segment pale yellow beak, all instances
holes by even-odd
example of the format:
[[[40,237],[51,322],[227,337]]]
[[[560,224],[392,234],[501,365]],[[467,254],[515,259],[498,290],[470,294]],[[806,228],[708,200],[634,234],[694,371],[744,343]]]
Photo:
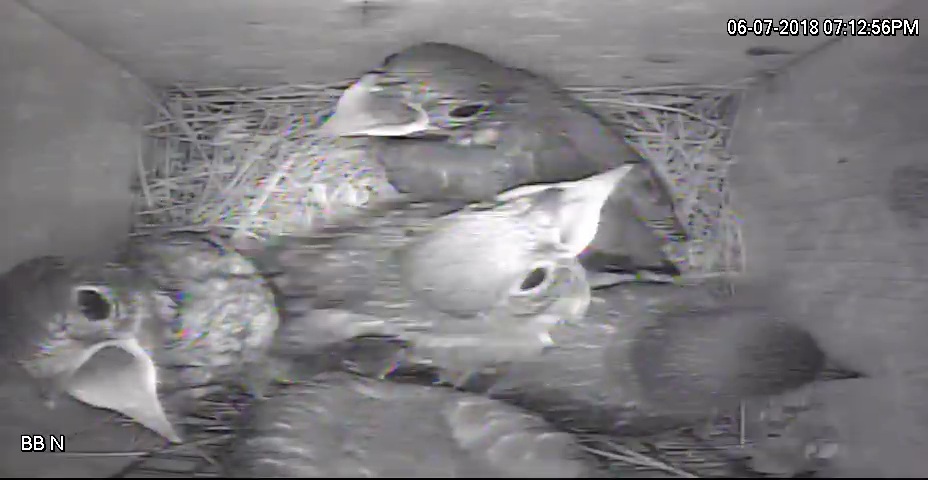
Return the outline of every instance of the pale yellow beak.
[[[157,391],[158,381],[156,368],[150,354],[144,350],[135,338],[124,338],[100,342],[88,348],[78,350],[57,361],[73,367],[57,375],[56,383],[73,397],[89,405],[119,412],[173,442],[178,443],[182,440],[165,413]]]
[[[368,74],[344,91],[336,104],[334,112],[320,129],[321,133],[338,137],[359,136],[373,136],[386,137],[405,136],[426,131],[429,127],[429,117],[421,106],[405,102],[401,99],[377,94],[380,88],[376,86],[377,74]]]
[[[496,199],[503,202],[529,195],[553,188],[561,189],[565,193],[559,211],[559,220],[565,257],[574,257],[580,254],[593,240],[598,230],[602,209],[606,202],[628,174],[636,165],[626,164],[614,169],[579,180],[559,183],[528,185],[514,188],[499,194]]]

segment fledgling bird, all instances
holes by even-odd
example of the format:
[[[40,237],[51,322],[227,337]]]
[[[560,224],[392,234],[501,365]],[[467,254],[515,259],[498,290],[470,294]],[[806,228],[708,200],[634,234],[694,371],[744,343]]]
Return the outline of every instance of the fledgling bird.
[[[489,202],[446,211],[447,204],[410,202],[375,208],[350,220],[323,227],[311,235],[282,237],[254,255],[255,261],[279,291],[284,318],[275,349],[280,354],[299,354],[359,336],[389,336],[407,343],[398,360],[439,366],[455,383],[491,365],[538,355],[551,343],[548,333],[556,324],[582,319],[590,299],[590,287],[576,257],[595,236],[600,211],[608,194],[631,168],[626,165],[579,181],[514,189]],[[393,366],[388,364],[381,373],[386,374]]]
[[[183,441],[181,417],[195,408],[198,399],[224,385],[240,385],[259,395],[268,379],[265,357],[279,322],[272,292],[250,262],[207,234],[175,233],[135,239],[117,264],[45,257],[24,261],[2,277],[3,340],[11,368],[23,368],[34,379],[52,408],[61,395],[69,395],[86,404],[119,412],[173,442]],[[111,355],[113,348],[123,355]]]
[[[490,397],[506,399],[545,415],[553,424],[616,434],[647,434],[709,418],[717,412],[737,408],[742,400],[777,395],[797,388],[818,378],[826,364],[826,357],[812,336],[801,327],[789,306],[772,299],[776,296],[764,288],[744,284],[729,297],[707,286],[681,286],[630,284],[597,292],[584,321],[563,325],[551,332],[555,344],[541,357],[511,364],[498,375],[482,379]]]
[[[597,462],[580,448],[572,435],[554,429],[537,416],[502,402],[445,388],[396,383],[361,377],[342,372],[328,372],[285,386],[270,398],[253,406],[244,418],[230,452],[223,461],[225,473],[231,477],[247,478],[292,477],[495,478],[501,477],[562,478],[590,477],[597,473]]]
[[[368,74],[345,91],[323,130],[339,136],[369,136],[371,153],[385,167],[389,181],[400,191],[424,199],[486,200],[503,191],[527,184],[575,180],[626,164],[635,166],[605,207],[602,226],[583,262],[592,269],[617,270],[644,268],[677,271],[677,267],[662,249],[669,241],[687,239],[687,233],[675,214],[673,202],[660,174],[625,142],[621,131],[607,125],[597,113],[549,80],[531,72],[508,67],[482,54],[456,45],[422,42],[388,57],[378,69]]]

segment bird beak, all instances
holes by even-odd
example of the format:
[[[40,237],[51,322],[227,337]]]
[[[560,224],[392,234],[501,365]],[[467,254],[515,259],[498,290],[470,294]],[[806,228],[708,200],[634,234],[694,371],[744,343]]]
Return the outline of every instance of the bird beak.
[[[520,197],[531,195],[552,188],[559,188],[576,192],[575,197],[584,197],[593,204],[597,203],[602,206],[615,188],[633,168],[635,164],[626,164],[614,169],[579,180],[557,183],[525,185],[508,190],[497,195],[497,201],[504,202]]]
[[[334,111],[320,129],[321,133],[338,137],[359,136],[398,137],[424,132],[429,128],[429,118],[427,113],[421,106],[409,103],[400,98],[380,94],[380,89],[376,85],[378,74],[367,74],[343,92],[336,104]]]
[[[579,180],[575,181],[517,187],[497,195],[497,201],[506,202],[516,198],[535,194],[553,188],[561,190],[555,214],[560,232],[563,252],[566,257],[574,257],[580,254],[593,240],[598,230],[602,208],[620,183],[636,165],[626,164],[614,169]]]
[[[158,382],[154,361],[134,337],[104,341],[74,352],[58,360],[62,364],[72,366],[53,380],[73,397],[92,406],[117,411],[171,441],[177,443],[182,442],[180,437],[168,419],[158,396],[157,388]]]

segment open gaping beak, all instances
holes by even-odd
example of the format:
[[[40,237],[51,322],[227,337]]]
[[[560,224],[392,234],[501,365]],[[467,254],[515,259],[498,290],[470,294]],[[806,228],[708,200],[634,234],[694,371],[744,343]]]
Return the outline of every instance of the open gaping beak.
[[[320,128],[321,133],[340,137],[359,136],[369,136],[390,137],[405,136],[423,132],[429,128],[429,118],[427,113],[421,106],[409,103],[398,97],[383,95],[376,85],[378,75],[372,73],[364,76],[343,92],[336,104],[334,112]]]
[[[593,241],[599,227],[601,212],[606,202],[628,174],[636,165],[626,164],[611,170],[579,180],[549,184],[520,186],[501,193],[495,198],[499,201],[507,201],[553,188],[559,189],[563,192],[562,205],[559,212],[560,227],[565,257],[576,257]]]
[[[182,440],[169,420],[158,397],[158,380],[155,365],[150,355],[135,338],[122,338],[103,341],[89,346],[76,346],[54,353],[54,362],[67,367],[56,369],[55,378],[50,379],[57,387],[80,401],[93,406],[119,412],[173,442],[178,443]]]

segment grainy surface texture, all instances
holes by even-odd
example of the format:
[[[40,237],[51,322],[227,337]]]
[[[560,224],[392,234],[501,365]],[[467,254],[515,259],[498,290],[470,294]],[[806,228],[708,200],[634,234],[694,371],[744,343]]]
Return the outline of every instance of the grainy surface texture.
[[[917,19],[928,13],[928,2],[882,0],[738,0],[460,1],[420,0],[370,1],[363,16],[360,1],[332,0],[302,1],[206,0],[185,3],[150,0],[23,0],[0,3],[0,102],[0,213],[4,221],[0,238],[0,271],[29,255],[107,249],[129,228],[129,183],[139,142],[135,127],[147,109],[140,85],[104,56],[155,84],[233,85],[339,81],[358,74],[404,46],[425,40],[457,43],[543,73],[564,85],[645,85],[694,82],[727,82],[763,69],[775,68],[827,41],[825,37],[731,37],[724,31],[727,18],[886,17]],[[926,171],[924,122],[928,113],[928,49],[921,37],[849,38],[810,56],[747,97],[732,146],[741,159],[732,179],[743,214],[749,271],[782,279],[825,350],[848,367],[882,377],[826,386],[815,392],[825,411],[808,419],[835,427],[841,455],[830,473],[888,476],[924,472],[920,460],[928,442],[923,385],[907,374],[928,366],[925,342],[928,337],[928,258],[924,253],[928,229],[925,196]],[[0,392],[1,474],[95,477],[109,475],[131,459],[117,456],[78,456],[81,451],[142,449],[158,441],[112,422],[110,416],[70,401],[50,413],[27,384],[13,381]],[[16,444],[23,433],[67,434],[68,455],[19,454]]]
[[[925,254],[928,235],[925,189],[927,141],[923,126],[928,119],[928,50],[924,37],[848,38],[776,78],[743,104],[734,134],[734,152],[741,162],[732,169],[732,182],[744,220],[744,235],[749,273],[777,278],[788,288],[797,307],[807,312],[807,325],[826,352],[848,368],[880,377],[821,385],[812,391],[818,407],[800,418],[789,435],[798,437],[799,446],[819,435],[836,442],[838,450],[825,475],[885,477],[923,475],[928,467],[923,459],[927,441],[924,370],[928,363],[925,345],[928,335],[928,258]],[[906,2],[886,16],[918,18],[928,13],[928,2]]]
[[[870,373],[924,368],[928,363],[924,345],[928,337],[928,258],[925,254],[928,229],[924,191],[927,141],[922,127],[928,119],[928,53],[924,37],[848,38],[766,84],[742,106],[731,147],[740,160],[731,172],[736,204],[744,213],[744,233],[750,274],[781,274],[800,304],[816,314],[810,326],[826,350],[855,370]],[[891,16],[917,18],[928,11],[926,2],[905,2]]]
[[[111,246],[129,226],[129,208],[132,200],[128,181],[133,172],[139,139],[137,127],[146,108],[140,84],[108,61],[80,45],[16,2],[0,2],[0,43],[5,46],[0,53],[0,154],[0,216],[4,220],[0,232],[0,271],[5,271],[17,262],[31,256],[58,252],[70,253]]]
[[[270,3],[251,0],[201,0],[194,2],[165,2],[157,0],[26,0],[56,24],[154,83],[182,82],[215,85],[262,84],[339,81],[366,71],[387,55],[421,41],[444,41],[484,52],[519,67],[535,68],[565,85],[648,85],[672,83],[731,81],[760,69],[775,67],[827,40],[821,36],[751,36],[732,38],[726,32],[726,19],[837,17],[871,17],[896,0],[514,0],[503,2],[495,0],[278,0]]]

